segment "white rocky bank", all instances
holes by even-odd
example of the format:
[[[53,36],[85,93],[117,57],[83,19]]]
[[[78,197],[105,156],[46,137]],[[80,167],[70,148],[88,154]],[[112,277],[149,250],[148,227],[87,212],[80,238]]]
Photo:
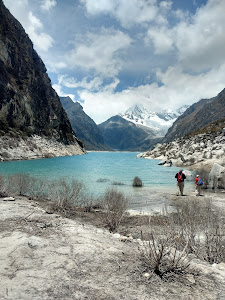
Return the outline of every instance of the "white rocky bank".
[[[53,157],[62,156],[67,156],[84,154],[85,150],[80,147],[78,143],[74,143],[73,145],[65,145],[53,139],[49,139],[36,135],[24,138],[0,137],[0,161],[17,160],[21,160],[32,159]]]
[[[225,164],[225,131],[219,134],[208,134],[210,133],[199,134],[192,137],[186,138],[180,138],[174,141],[167,144],[157,144],[155,148],[151,151],[139,154],[138,157],[146,158],[151,159],[160,159],[164,162],[166,162],[165,166],[169,166],[172,161],[172,165],[181,166],[190,166],[193,168],[202,168],[210,169],[214,163],[224,166]]]

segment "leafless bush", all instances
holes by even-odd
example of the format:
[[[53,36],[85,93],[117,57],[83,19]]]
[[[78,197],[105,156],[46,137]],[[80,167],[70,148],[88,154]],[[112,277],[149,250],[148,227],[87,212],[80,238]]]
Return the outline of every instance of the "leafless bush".
[[[30,177],[31,183],[30,181],[30,186],[29,195],[30,197],[36,200],[40,200],[48,197],[47,192],[48,181],[46,179],[34,177]]]
[[[77,205],[81,205],[84,201],[84,185],[80,182],[76,180],[74,180],[71,182],[65,179],[61,178],[61,179],[54,181],[50,182],[48,188],[48,197],[53,201],[60,207],[69,207]]]
[[[162,279],[167,278],[176,274],[182,274],[186,273],[188,268],[190,264],[190,260],[188,257],[186,250],[187,247],[183,247],[182,251],[178,250],[177,244],[179,241],[176,236],[168,232],[162,236],[157,235],[152,233],[148,236],[148,241],[143,241],[143,245],[140,248],[141,258],[143,262],[145,270],[148,272],[152,272],[159,276]]]
[[[22,196],[29,195],[29,193],[31,185],[31,178],[29,174],[19,173],[15,174],[13,174],[8,176],[7,181],[7,189],[8,193]]]
[[[102,205],[104,209],[104,221],[109,228],[110,231],[115,231],[116,229],[119,225],[124,214],[128,207],[128,200],[124,195],[123,193],[118,191],[114,188],[111,188],[107,189],[103,198]]]
[[[200,202],[196,200],[189,200],[183,200],[177,207],[177,212],[171,215],[170,219],[170,223],[176,228],[177,234],[182,241],[188,241],[188,251],[194,254],[201,259],[205,260],[211,263],[217,263],[221,262],[225,260],[225,240],[224,233],[225,227],[224,220],[219,212],[212,205],[211,201]]]
[[[132,183],[133,187],[142,187],[142,181],[137,175],[133,180],[133,185]]]
[[[8,195],[6,187],[5,179],[4,176],[0,175],[0,197],[4,197]]]
[[[217,181],[217,187],[220,189],[225,189],[225,174],[221,174]]]

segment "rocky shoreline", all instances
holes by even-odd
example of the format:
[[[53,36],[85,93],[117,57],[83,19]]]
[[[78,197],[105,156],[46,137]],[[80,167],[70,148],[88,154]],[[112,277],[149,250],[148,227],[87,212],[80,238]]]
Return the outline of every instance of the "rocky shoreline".
[[[157,144],[155,148],[151,151],[149,151],[139,154],[138,157],[146,158],[151,159],[160,159],[168,163],[172,162],[172,165],[189,167],[194,168],[204,167],[208,169],[212,167],[215,162],[221,165],[225,165],[225,133],[221,132],[220,134],[207,133],[195,135],[195,136],[187,138],[180,138],[174,141],[169,143]]]
[[[205,176],[205,181],[210,182],[212,187],[220,187],[225,188],[225,134],[224,129],[220,132],[210,132],[198,134],[184,138],[180,138],[173,141],[173,142],[161,144],[157,144],[153,150],[142,153],[136,156],[140,158],[151,159],[157,159],[161,160],[158,164],[165,167],[169,167],[173,165],[183,168],[202,173],[201,176]]]
[[[0,137],[0,161],[21,160],[33,159],[54,157],[61,156],[81,155],[86,153],[85,149],[77,142],[66,145],[53,139],[36,135],[31,136],[22,138],[22,137],[18,138],[6,136]]]

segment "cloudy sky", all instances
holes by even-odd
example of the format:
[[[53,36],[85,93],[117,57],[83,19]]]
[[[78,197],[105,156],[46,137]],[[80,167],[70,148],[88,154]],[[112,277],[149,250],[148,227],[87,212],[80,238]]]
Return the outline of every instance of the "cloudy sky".
[[[140,103],[153,111],[159,111],[178,108],[185,104],[191,104],[203,98],[210,98],[217,95],[225,86],[225,0],[16,0],[3,0],[4,4],[21,23],[30,37],[36,50],[44,62],[46,66],[54,88],[60,96],[69,95],[73,100],[81,103],[86,113],[99,124],[114,115],[127,109],[132,105]]]

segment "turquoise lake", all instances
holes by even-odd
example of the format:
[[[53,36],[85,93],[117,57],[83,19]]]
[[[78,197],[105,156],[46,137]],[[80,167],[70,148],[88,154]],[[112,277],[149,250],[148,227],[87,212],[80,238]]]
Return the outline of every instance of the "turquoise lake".
[[[0,162],[0,174],[5,175],[19,173],[27,173],[33,176],[42,177],[49,179],[55,179],[62,178],[75,179],[83,182],[88,193],[96,197],[103,195],[106,189],[113,186],[119,190],[124,192],[130,199],[130,209],[141,211],[152,211],[161,209],[165,204],[169,204],[169,196],[176,193],[176,181],[174,177],[179,169],[178,167],[168,167],[158,166],[158,160],[154,160],[135,158],[138,153],[130,152],[90,152],[84,155],[60,157],[43,159],[20,161]],[[137,176],[142,180],[144,187],[140,188],[136,188],[132,187],[132,183],[135,176]],[[185,189],[189,191],[193,188],[193,182],[186,182]]]

